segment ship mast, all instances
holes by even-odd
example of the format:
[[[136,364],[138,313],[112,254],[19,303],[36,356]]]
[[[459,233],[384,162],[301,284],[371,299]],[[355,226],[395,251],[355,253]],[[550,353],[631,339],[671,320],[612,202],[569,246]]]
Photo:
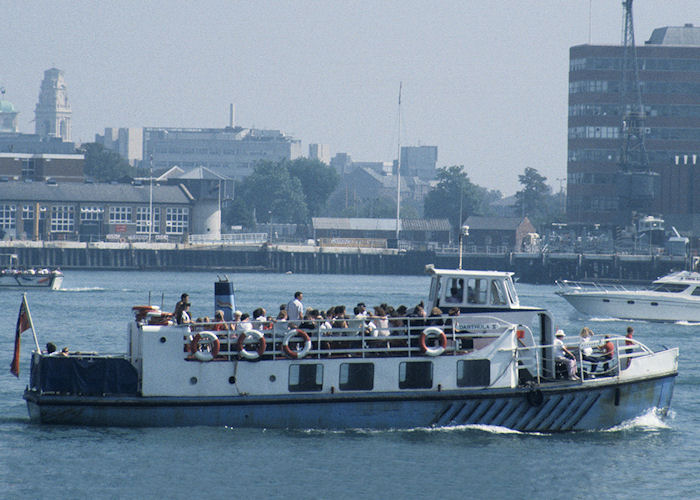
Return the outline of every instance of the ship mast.
[[[396,236],[397,250],[398,248],[400,229],[400,213],[401,191],[401,119],[401,98],[402,82],[400,82],[398,98],[398,137],[397,170],[397,198],[396,221]]]

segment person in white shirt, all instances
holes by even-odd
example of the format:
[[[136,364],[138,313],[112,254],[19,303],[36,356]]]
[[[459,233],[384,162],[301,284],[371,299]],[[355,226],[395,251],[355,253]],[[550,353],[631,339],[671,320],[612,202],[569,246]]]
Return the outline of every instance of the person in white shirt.
[[[287,304],[287,308],[288,321],[301,321],[303,318],[305,313],[304,308],[302,301],[303,297],[303,294],[300,290],[294,293],[294,298]]]
[[[572,353],[565,346],[562,339],[566,336],[563,330],[560,329],[555,332],[554,349],[554,354],[555,360],[562,362],[566,365],[569,379],[574,380],[580,380],[577,374],[577,365],[576,360]]]

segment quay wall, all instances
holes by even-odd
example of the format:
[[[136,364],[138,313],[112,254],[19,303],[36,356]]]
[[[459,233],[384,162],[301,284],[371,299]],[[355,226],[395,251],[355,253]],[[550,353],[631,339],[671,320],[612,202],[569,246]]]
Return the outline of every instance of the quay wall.
[[[458,255],[437,254],[431,251],[402,251],[379,249],[321,248],[310,246],[236,246],[141,243],[17,242],[0,242],[0,253],[16,253],[22,267],[58,267],[64,270],[76,269],[250,272],[341,274],[378,274],[387,275],[422,274],[426,264],[433,264],[439,268],[458,268]],[[688,258],[659,255],[577,254],[529,253],[507,253],[503,254],[463,254],[463,268],[468,269],[512,271],[524,283],[550,283],[563,279],[576,280],[597,279],[650,281],[673,270],[690,269],[690,263]]]

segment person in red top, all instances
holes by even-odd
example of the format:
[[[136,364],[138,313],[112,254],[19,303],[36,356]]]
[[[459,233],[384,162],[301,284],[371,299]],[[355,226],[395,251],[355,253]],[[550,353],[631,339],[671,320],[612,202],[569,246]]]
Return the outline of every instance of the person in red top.
[[[615,348],[613,343],[610,339],[610,335],[605,335],[605,343],[599,348],[602,353],[600,360],[604,362],[603,365],[603,373],[607,374],[609,366],[609,362],[613,359]]]
[[[632,326],[628,326],[626,332],[626,338],[629,339],[625,341],[626,346],[634,346],[633,336],[634,334],[634,329]],[[634,347],[627,347],[623,349],[622,348],[621,353],[629,356],[634,351]],[[625,357],[623,364],[625,370],[630,366],[631,362],[631,357]]]

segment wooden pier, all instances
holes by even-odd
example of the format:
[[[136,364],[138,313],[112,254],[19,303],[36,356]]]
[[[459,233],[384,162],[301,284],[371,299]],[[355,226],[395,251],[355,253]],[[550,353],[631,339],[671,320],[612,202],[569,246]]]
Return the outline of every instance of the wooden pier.
[[[459,256],[425,251],[399,251],[391,249],[325,248],[298,245],[272,246],[233,246],[144,243],[10,242],[0,242],[0,253],[14,253],[18,255],[20,264],[26,267],[58,267],[64,270],[77,269],[257,272],[333,274],[370,274],[391,275],[422,274],[427,263],[440,268],[457,268]],[[584,254],[548,253],[505,253],[501,254],[464,254],[462,267],[471,269],[512,271],[524,283],[552,283],[556,280],[569,279],[652,280],[673,270],[690,269],[691,263],[688,258],[661,255]]]

